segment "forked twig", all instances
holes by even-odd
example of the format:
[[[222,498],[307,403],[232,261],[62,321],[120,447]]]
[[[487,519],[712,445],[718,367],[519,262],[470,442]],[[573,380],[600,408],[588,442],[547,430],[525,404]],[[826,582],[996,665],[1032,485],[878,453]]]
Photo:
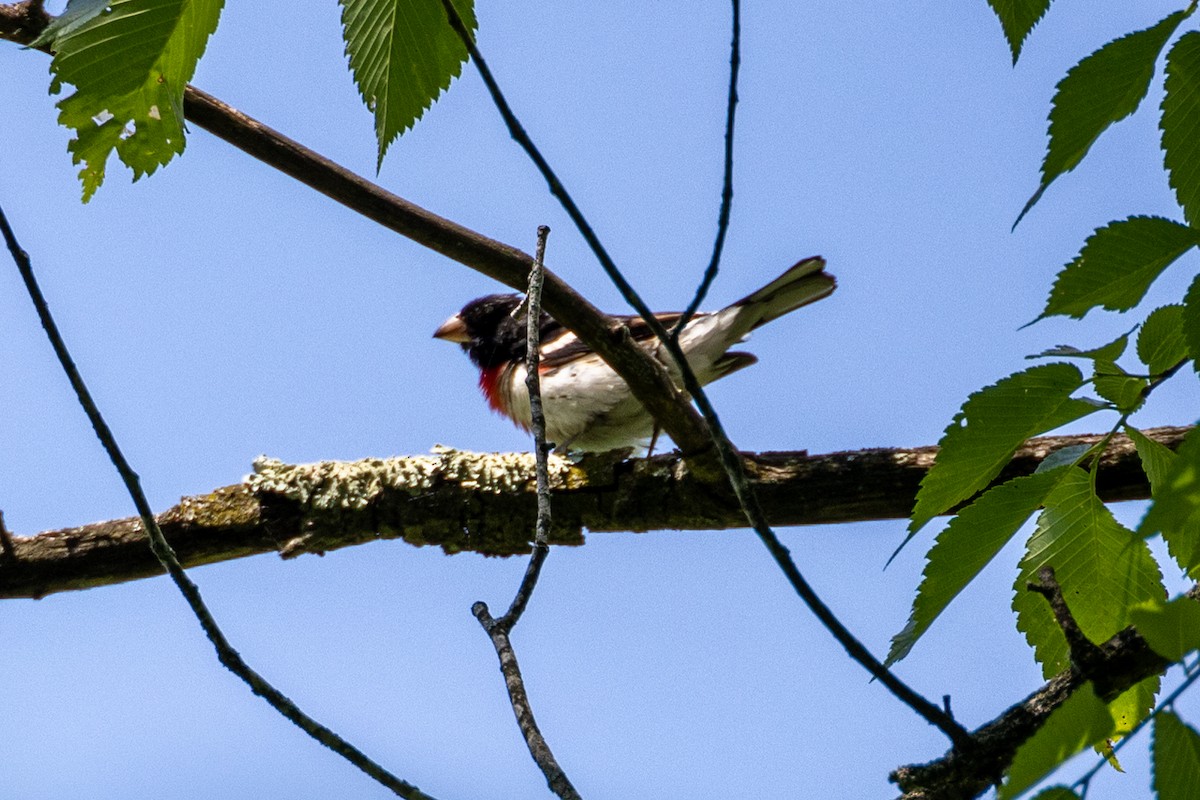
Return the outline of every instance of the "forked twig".
[[[521,583],[507,612],[500,618],[493,618],[484,602],[473,603],[472,612],[490,638],[497,653],[512,708],[532,758],[543,773],[552,791],[564,800],[579,800],[580,796],[556,760],[537,724],[526,692],[518,661],[508,635],[526,608],[549,550],[547,539],[551,521],[550,490],[548,472],[548,447],[545,434],[545,422],[538,369],[539,363],[541,300],[545,246],[549,231],[548,226],[540,226],[534,260],[530,273],[525,303],[527,319],[526,386],[530,396],[531,426],[534,437],[537,483],[537,510],[534,550]]]

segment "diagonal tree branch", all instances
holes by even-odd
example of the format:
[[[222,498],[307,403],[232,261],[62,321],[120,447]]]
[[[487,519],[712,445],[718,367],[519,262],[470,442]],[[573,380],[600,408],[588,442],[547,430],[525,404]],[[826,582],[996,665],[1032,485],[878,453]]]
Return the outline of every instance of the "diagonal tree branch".
[[[194,566],[275,551],[286,558],[386,539],[400,539],[414,545],[438,545],[450,553],[465,551],[502,555],[530,552],[530,527],[537,514],[531,457],[512,455],[478,456],[453,452],[432,456],[362,462],[328,462],[296,472],[316,484],[339,476],[348,484],[381,476],[388,479],[377,496],[344,498],[331,502],[327,493],[304,492],[282,480],[273,492],[261,473],[245,483],[186,498],[157,519],[184,566]],[[595,533],[668,529],[703,530],[745,528],[745,519],[734,496],[698,479],[676,454],[627,461],[608,454],[565,467],[558,460],[552,479],[555,513],[548,539],[552,544],[582,544],[584,528]],[[772,525],[826,524],[907,517],[920,481],[935,460],[936,446],[911,449],[876,449],[812,456],[802,452],[741,455]],[[135,517],[13,538],[15,560],[0,561],[0,598],[31,597],[128,581],[161,574]],[[1106,502],[1148,498],[1150,489],[1133,445],[1124,435],[1115,437],[1099,466],[1098,491]],[[1095,443],[1102,435],[1041,437],[1024,445],[997,481],[1032,473],[1047,455],[1066,446]],[[1190,427],[1147,429],[1148,435],[1174,450]],[[405,484],[389,476],[413,474],[415,483]]]
[[[523,290],[533,261],[530,255],[439,216],[388,191],[190,85],[185,89],[184,108],[187,120],[254,157],[387,228],[517,290]],[[704,421],[670,378],[662,364],[631,343],[620,327],[551,271],[546,270],[543,297],[545,310],[573,331],[619,373],[633,393],[685,453],[699,455],[710,451],[711,444]],[[44,30],[50,19],[36,2],[0,4],[0,38],[27,45]]]

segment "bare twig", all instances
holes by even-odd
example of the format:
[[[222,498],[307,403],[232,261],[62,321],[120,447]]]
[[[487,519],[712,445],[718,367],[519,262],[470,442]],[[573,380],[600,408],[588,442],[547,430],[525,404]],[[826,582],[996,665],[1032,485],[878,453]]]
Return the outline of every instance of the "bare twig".
[[[433,800],[414,786],[393,775],[335,733],[300,710],[295,704],[250,667],[228,641],[204,602],[196,585],[188,577],[158,525],[136,474],[124,456],[94,401],[70,355],[33,273],[29,257],[20,247],[4,213],[0,208],[0,229],[55,353],[80,403],[104,449],[119,473],[135,506],[148,537],[151,550],[179,589],[217,653],[219,661],[280,713],[317,741],[334,751],[379,783],[407,800]]]
[[[1047,601],[1056,620],[1066,639],[1072,665],[1086,677],[1091,678],[1096,666],[1103,662],[1103,653],[1097,645],[1090,641],[1080,628],[1069,608],[1052,566],[1046,564],[1037,571],[1038,581],[1027,583],[1027,588],[1043,596]]]
[[[531,423],[535,449],[537,509],[533,554],[522,581],[507,612],[496,622],[510,631],[522,614],[533,592],[542,567],[549,553],[548,538],[552,520],[548,460],[549,445],[545,437],[545,420],[540,387],[539,365],[540,361],[540,324],[545,244],[549,233],[548,226],[539,226],[535,260],[530,272],[528,291],[526,295],[527,321],[526,387],[530,397]]]
[[[548,452],[538,370],[539,364],[542,271],[548,227],[540,225],[534,263],[530,273],[526,302],[527,325],[526,384],[530,398],[532,431],[534,436],[536,468],[537,510],[534,551],[522,581],[507,612],[498,619],[494,619],[483,601],[473,604],[472,611],[491,640],[498,656],[512,708],[532,758],[544,775],[551,790],[563,800],[578,800],[579,795],[557,762],[535,720],[509,634],[521,616],[531,596],[549,550],[547,542],[551,519]]]
[[[635,309],[671,356],[680,372],[685,390],[693,399],[707,424],[711,441],[745,516],[801,599],[854,660],[912,710],[944,733],[958,746],[970,747],[969,733],[941,709],[905,684],[866,649],[820,598],[803,576],[791,558],[790,553],[771,529],[743,471],[741,462],[716,413],[690,367],[677,341],[666,330],[619,269],[564,186],[514,114],[467,28],[450,0],[441,0],[449,21],[466,47],[510,133],[538,168],[549,187],[591,248],[606,273],[629,304]]]
[[[11,562],[15,562],[17,558],[11,534],[5,524],[3,512],[0,510],[0,549],[5,559]]]
[[[709,264],[692,300],[672,330],[672,336],[677,340],[684,327],[699,309],[719,271],[721,256],[729,225],[733,195],[733,173],[734,131],[738,96],[737,89],[740,64],[740,0],[732,0],[730,75],[727,103],[724,145],[724,163],[723,184],[715,240]]]
[[[52,18],[44,9],[44,0],[25,0],[25,2],[0,5],[0,38],[27,45],[35,40],[49,24]]]
[[[506,629],[492,618],[485,603],[477,601],[472,607],[472,611],[491,639],[498,655],[513,709],[532,756],[545,775],[552,791],[564,800],[579,800],[580,796],[557,763],[538,727],[526,694],[519,666]]]

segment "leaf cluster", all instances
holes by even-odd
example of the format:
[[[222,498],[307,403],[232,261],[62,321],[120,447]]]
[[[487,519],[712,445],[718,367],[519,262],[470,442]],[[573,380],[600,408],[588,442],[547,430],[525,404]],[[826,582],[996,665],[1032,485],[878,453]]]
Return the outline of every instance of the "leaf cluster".
[[[1162,657],[1178,662],[1200,647],[1200,603],[1186,597],[1167,603],[1160,569],[1146,541],[1161,534],[1175,565],[1193,579],[1200,577],[1200,431],[1195,428],[1175,453],[1128,424],[1158,385],[1200,361],[1200,279],[1197,275],[1180,301],[1151,309],[1132,330],[1097,348],[1058,345],[1030,358],[1053,359],[1008,376],[970,396],[945,431],[936,463],[921,484],[905,543],[937,515],[954,514],[933,542],[907,625],[893,638],[888,664],[903,659],[954,598],[1033,519],[1017,571],[1012,604],[1017,623],[1047,678],[1068,669],[1084,670],[1072,652],[1064,624],[1041,594],[1029,590],[1044,567],[1052,567],[1074,625],[1092,643],[1103,643],[1131,624]],[[1180,207],[1181,221],[1138,214],[1100,226],[1056,277],[1040,319],[1058,315],[1079,319],[1095,308],[1125,313],[1138,307],[1155,279],[1200,244],[1200,31],[1186,31],[1167,46],[1195,10],[1195,3],[1142,30],[1117,38],[1080,60],[1059,83],[1050,110],[1049,140],[1038,187],[1016,220],[1030,212],[1056,178],[1078,166],[1106,128],[1134,113],[1147,94],[1165,49],[1165,92],[1159,123],[1165,170]],[[1135,731],[1152,713],[1160,682],[1155,676],[1107,703],[1091,690],[1076,692],[1018,752],[998,793],[1003,799],[1024,793],[1072,755],[1093,746],[1116,767],[1117,741]],[[1099,499],[1096,488],[1101,456],[1121,431],[1133,442],[1152,487],[1153,503],[1135,531],[1119,523]],[[1192,797],[1200,779],[1200,736],[1174,714],[1156,713],[1154,787],[1160,798]],[[1000,482],[1001,472],[1024,440],[1099,412],[1116,416],[1109,433],[1095,444],[1051,453],[1036,474]],[[1016,62],[1028,34],[1049,8],[1050,0],[991,0]],[[1037,796],[1049,800],[1080,797],[1087,784],[1051,787]]]

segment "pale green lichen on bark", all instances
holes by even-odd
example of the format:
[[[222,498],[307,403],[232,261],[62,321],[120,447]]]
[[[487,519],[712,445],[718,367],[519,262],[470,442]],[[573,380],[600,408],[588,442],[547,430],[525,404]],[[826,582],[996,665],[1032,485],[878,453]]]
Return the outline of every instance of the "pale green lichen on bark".
[[[531,491],[535,480],[535,461],[532,453],[477,453],[436,445],[430,455],[366,459],[352,462],[328,461],[294,465],[261,455],[253,462],[254,472],[244,479],[244,484],[255,494],[281,495],[315,511],[361,510],[388,491],[403,491],[415,496],[453,483],[463,490],[501,494]],[[571,484],[572,462],[552,453],[549,458],[551,487],[556,489]]]

